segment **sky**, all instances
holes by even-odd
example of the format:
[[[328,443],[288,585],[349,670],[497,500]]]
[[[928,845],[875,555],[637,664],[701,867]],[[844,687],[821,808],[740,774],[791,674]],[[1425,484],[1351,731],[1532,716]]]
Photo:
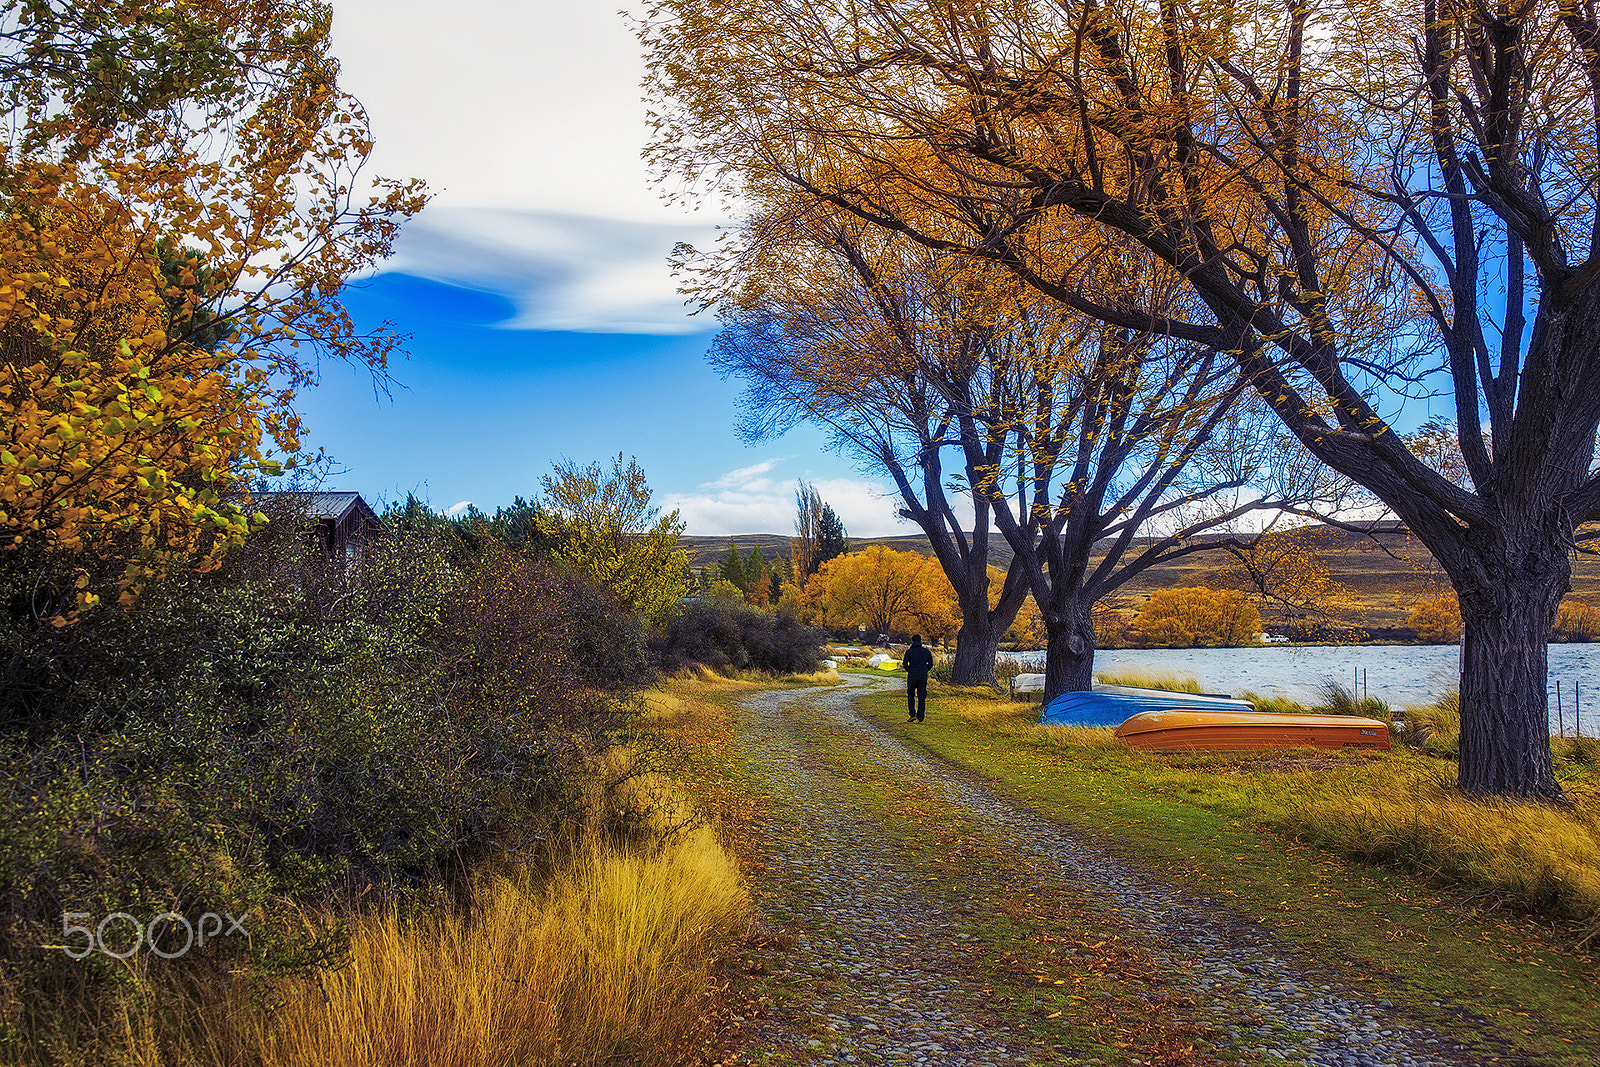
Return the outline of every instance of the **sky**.
[[[343,83],[367,108],[376,144],[369,173],[425,179],[435,196],[406,227],[388,263],[346,288],[346,306],[362,327],[388,322],[411,338],[387,390],[377,388],[366,371],[325,364],[320,384],[301,396],[310,446],[330,453],[338,467],[327,488],[359,491],[375,505],[414,494],[443,512],[471,504],[489,513],[519,495],[532,500],[555,462],[637,457],[661,506],[679,509],[689,534],[791,533],[796,480],[812,482],[855,537],[913,531],[895,515],[889,487],[830,450],[822,433],[805,427],[752,447],[735,433],[739,385],[721,380],[703,360],[716,322],[688,314],[666,262],[676,242],[707,245],[728,219],[663,199],[640,156],[648,135],[640,84],[644,70],[635,36],[609,0],[455,0],[446,19],[437,0],[335,0],[333,42]]]

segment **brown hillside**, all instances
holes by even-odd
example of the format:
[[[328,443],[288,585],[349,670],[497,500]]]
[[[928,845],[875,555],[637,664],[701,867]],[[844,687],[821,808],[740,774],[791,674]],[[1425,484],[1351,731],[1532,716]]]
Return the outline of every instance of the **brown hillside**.
[[[1377,632],[1404,626],[1406,616],[1419,599],[1447,587],[1443,575],[1427,550],[1397,523],[1383,523],[1363,534],[1325,526],[1305,532],[1334,579],[1351,589],[1367,616],[1366,628]],[[1154,589],[1211,584],[1230,561],[1218,552],[1199,552],[1166,566],[1152,568],[1130,583],[1113,599],[1118,605],[1133,609]],[[684,537],[679,540],[695,567],[705,566],[725,554],[731,542],[745,552],[758,545],[767,557],[789,554],[787,535],[748,534],[731,537]],[[1579,556],[1573,570],[1573,598],[1600,606],[1600,558]],[[927,538],[918,535],[877,538],[850,538],[852,550],[875,544],[927,554],[931,551]],[[999,534],[991,535],[991,561],[1004,569],[1013,553]]]

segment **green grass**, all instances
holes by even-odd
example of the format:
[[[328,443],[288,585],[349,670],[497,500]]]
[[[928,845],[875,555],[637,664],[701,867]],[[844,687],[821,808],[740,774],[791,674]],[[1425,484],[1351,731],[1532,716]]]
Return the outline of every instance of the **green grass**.
[[[926,724],[907,730],[894,694],[869,698],[863,704],[886,728],[992,780],[1029,806],[1086,834],[1136,866],[1195,890],[1275,929],[1280,938],[1305,950],[1314,963],[1416,1019],[1480,1044],[1481,1062],[1529,1057],[1575,1067],[1600,1058],[1600,966],[1577,942],[1587,933],[1581,885],[1553,890],[1540,865],[1522,859],[1528,877],[1485,887],[1482,865],[1437,863],[1462,844],[1444,839],[1444,825],[1454,819],[1467,842],[1491,838],[1510,848],[1532,832],[1490,833],[1483,826],[1508,824],[1488,809],[1472,806],[1432,819],[1448,798],[1454,772],[1450,764],[1404,749],[1384,757],[1308,751],[1163,757],[1126,750],[1107,731],[1031,725],[1037,710],[969,691],[936,691]],[[1562,826],[1592,827],[1599,807],[1593,752],[1560,764],[1580,817]],[[1343,853],[1423,822],[1400,848],[1369,853],[1392,866],[1356,862]],[[1358,798],[1370,798],[1387,825],[1348,828]],[[1545,911],[1539,918],[1516,909],[1517,904]],[[1506,866],[1504,853],[1488,864]]]

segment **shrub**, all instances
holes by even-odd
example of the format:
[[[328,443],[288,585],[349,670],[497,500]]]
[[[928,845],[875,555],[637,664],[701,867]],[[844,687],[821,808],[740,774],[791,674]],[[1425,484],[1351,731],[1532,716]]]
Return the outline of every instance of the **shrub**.
[[[1239,590],[1215,590],[1202,587],[1159,590],[1153,593],[1136,620],[1135,626],[1144,644],[1157,647],[1235,647],[1252,642],[1261,629],[1260,615]]]
[[[151,587],[132,609],[102,608],[59,630],[15,610],[0,633],[0,936],[12,1002],[45,1005],[73,991],[129,983],[139,972],[96,953],[80,963],[45,947],[61,941],[62,915],[249,913],[249,938],[216,939],[171,967],[292,971],[337,958],[345,940],[337,926],[313,935],[289,920],[288,900],[314,904],[373,889],[402,905],[453,893],[471,859],[499,846],[555,836],[585,804],[583,782],[599,753],[629,733],[632,713],[619,695],[642,677],[645,651],[636,627],[594,583],[491,547],[466,567],[432,536],[404,535],[370,546],[357,582],[349,581],[293,528],[248,544],[216,573],[174,577]],[[90,994],[83,1003],[116,1002]]]
[[[821,657],[821,647],[826,635],[820,628],[804,625],[786,613],[771,614],[749,605],[727,600],[699,600],[686,605],[657,635],[651,645],[664,670],[678,670],[697,664],[717,670],[754,670],[781,674],[814,671]]]

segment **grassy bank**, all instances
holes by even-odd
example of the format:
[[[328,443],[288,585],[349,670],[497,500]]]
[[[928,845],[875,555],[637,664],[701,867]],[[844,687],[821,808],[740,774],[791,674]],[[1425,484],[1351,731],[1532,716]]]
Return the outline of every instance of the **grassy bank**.
[[[871,698],[864,703],[886,728],[986,777],[1037,810],[1074,827],[1160,877],[1179,882],[1273,928],[1313,962],[1416,1018],[1462,1034],[1481,1034],[1483,1063],[1532,1056],[1545,1063],[1589,1064],[1600,1054],[1600,968],[1590,953],[1600,904],[1595,877],[1600,870],[1600,812],[1593,766],[1582,753],[1560,765],[1575,811],[1567,814],[1525,805],[1467,805],[1453,799],[1451,764],[1406,750],[1382,758],[1313,752],[1159,757],[1122,749],[1105,730],[1036,727],[1037,706],[1009,704],[983,691],[936,691],[927,723],[907,727],[895,694]]]
[[[742,940],[750,906],[738,865],[674,781],[647,771],[623,749],[613,749],[592,771],[583,825],[570,827],[567,839],[483,860],[454,905],[365,907],[360,900],[337,908],[302,910],[297,921],[309,930],[346,929],[349,947],[341,966],[277,981],[243,973],[202,976],[142,955],[132,962],[117,996],[33,1005],[26,1038],[0,1045],[0,1065],[19,1067],[65,1064],[165,1067],[378,1067],[693,1062],[712,1041],[721,961]],[[678,699],[658,690],[644,695],[647,721]]]

